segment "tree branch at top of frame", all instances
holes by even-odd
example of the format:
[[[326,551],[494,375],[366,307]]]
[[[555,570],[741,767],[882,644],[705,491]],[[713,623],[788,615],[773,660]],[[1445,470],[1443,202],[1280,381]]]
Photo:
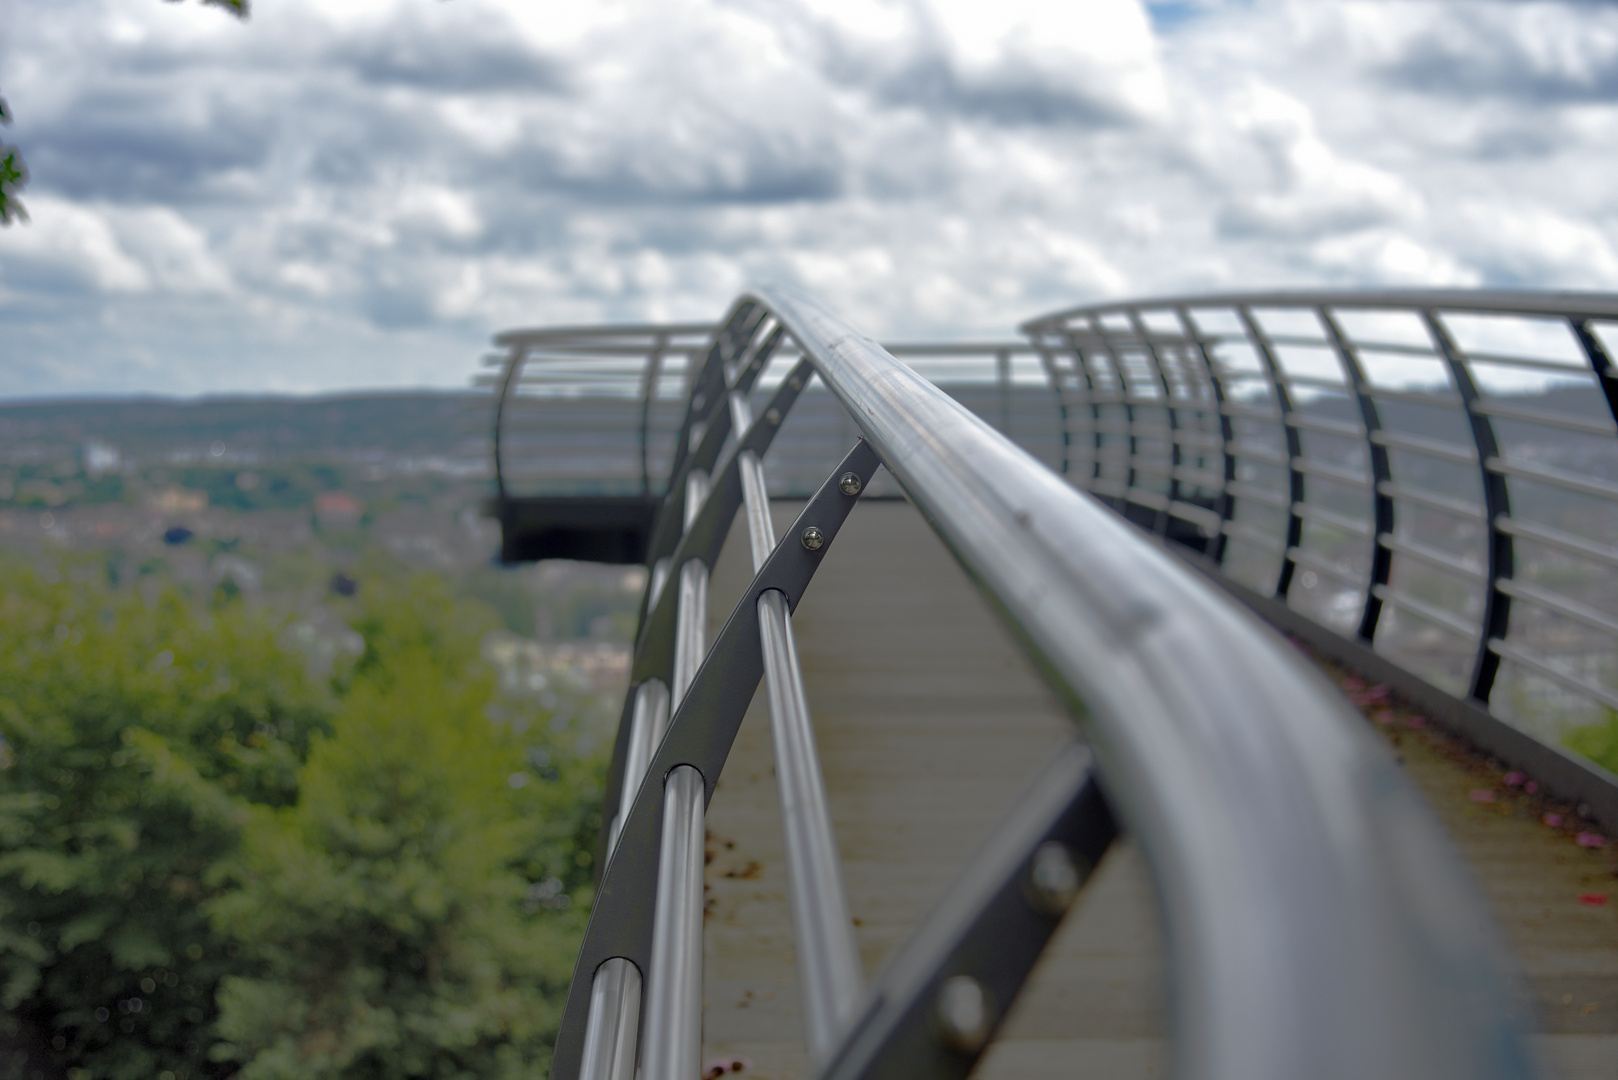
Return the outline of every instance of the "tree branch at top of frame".
[[[239,19],[246,20],[250,15],[250,0],[200,0],[204,5],[221,7]],[[165,0],[165,2],[174,3],[184,2],[182,0]]]
[[[9,225],[13,219],[27,220],[26,210],[15,195],[28,182],[28,170],[17,147],[0,140],[0,224]],[[10,111],[3,98],[0,98],[0,124],[10,125],[12,119]]]
[[[0,141],[0,225],[9,225],[15,220],[28,221],[28,215],[17,194],[28,183],[29,173],[18,146]],[[240,20],[246,20],[250,15],[250,0],[200,0],[204,5],[222,8]],[[0,97],[0,125],[10,125],[12,114],[4,99]],[[183,0],[164,0],[170,3],[177,3]]]

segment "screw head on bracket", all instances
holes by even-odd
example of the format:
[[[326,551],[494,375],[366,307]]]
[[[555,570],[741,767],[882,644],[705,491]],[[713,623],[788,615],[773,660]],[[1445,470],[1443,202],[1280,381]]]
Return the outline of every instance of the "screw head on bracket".
[[[1049,841],[1038,846],[1031,862],[1029,874],[1029,897],[1036,908],[1049,914],[1058,915],[1065,913],[1077,895],[1082,884],[1083,875],[1068,847],[1058,842]]]
[[[946,979],[939,989],[936,1004],[936,1013],[941,1041],[951,1049],[964,1054],[974,1054],[986,1045],[992,1024],[991,1004],[985,990],[977,980],[965,975],[959,975]]]
[[[781,415],[778,409],[772,408],[766,411],[764,418],[767,423],[771,426],[778,426],[781,422]]]
[[[804,385],[804,378],[795,376],[788,380],[788,385],[793,392],[801,391]]]
[[[810,526],[801,531],[800,538],[803,547],[811,551],[818,551],[825,545],[826,539],[824,534],[818,527]]]
[[[863,490],[863,481],[858,475],[852,472],[847,472],[839,479],[839,490],[847,496],[857,496]]]
[[[691,411],[695,413],[702,411],[706,404],[706,398],[704,394],[698,393],[692,398],[691,405]]]

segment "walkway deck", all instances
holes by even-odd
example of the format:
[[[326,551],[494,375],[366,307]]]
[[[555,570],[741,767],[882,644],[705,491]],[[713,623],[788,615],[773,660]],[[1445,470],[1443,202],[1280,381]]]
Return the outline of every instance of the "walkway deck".
[[[852,909],[867,973],[873,973],[939,894],[1053,748],[1074,737],[1073,728],[957,564],[908,503],[867,500],[844,526],[794,620]],[[1618,881],[1612,856],[1584,851],[1540,824],[1531,801],[1515,797],[1482,765],[1449,752],[1440,740],[1396,723],[1387,729],[1493,901],[1539,1004],[1545,1054],[1569,1080],[1618,1080]],[[1070,915],[976,1076],[1000,1078],[1167,1076],[1162,948],[1149,883],[1139,857],[1126,842],[1114,848]],[[768,719],[761,689],[743,725],[710,810],[705,983],[705,1056],[749,1059],[744,1077],[772,1080],[810,1076],[798,1025],[792,939]],[[751,573],[739,528],[712,578],[714,633]],[[775,506],[778,531],[790,523],[796,505]],[[1494,803],[1473,802],[1471,791],[1499,789]],[[1602,907],[1578,901],[1594,892],[1609,897]]]

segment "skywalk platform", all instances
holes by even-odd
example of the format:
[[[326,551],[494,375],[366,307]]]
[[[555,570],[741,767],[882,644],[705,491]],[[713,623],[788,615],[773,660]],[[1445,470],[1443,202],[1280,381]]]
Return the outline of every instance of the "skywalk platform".
[[[608,781],[601,877],[557,1038],[555,1080],[687,1080],[703,1072],[844,1079],[1175,1075],[1187,1080],[1510,1080],[1618,1075],[1618,776],[1562,747],[1567,731],[1593,747],[1618,707],[1618,365],[1618,296],[1463,291],[1258,293],[1098,304],[1031,319],[1017,341],[880,346],[808,299],[763,288],[711,327],[545,328],[501,334],[494,448],[507,557],[540,558],[561,525],[574,556],[647,563],[649,586]],[[561,517],[594,498],[658,506],[628,544]],[[1332,682],[1358,672],[1380,686],[1359,716]],[[1305,660],[1276,629],[1314,650]]]
[[[906,501],[866,500],[852,514],[793,618],[861,960],[870,978],[937,899],[1054,749],[1074,739],[1076,730],[994,613],[920,515]],[[1489,901],[1525,977],[1547,1075],[1583,1080],[1618,1076],[1618,859],[1583,849],[1541,823],[1531,799],[1516,797],[1483,759],[1457,754],[1439,735],[1407,726],[1408,711],[1393,706],[1394,724],[1365,726],[1389,740],[1447,828]],[[812,1077],[803,1037],[769,720],[761,687],[739,733],[709,810],[705,884],[704,1061],[747,1061],[742,1077],[773,1080]],[[1163,1077],[1170,1075],[1163,945],[1150,881],[1136,849],[1124,841],[1106,856],[1011,1010],[1007,1025],[974,1075],[997,1080]],[[710,641],[752,573],[740,529],[724,549],[712,579]],[[802,503],[780,500],[771,504],[778,531],[789,525]],[[1493,803],[1474,802],[1474,791],[1496,793]]]

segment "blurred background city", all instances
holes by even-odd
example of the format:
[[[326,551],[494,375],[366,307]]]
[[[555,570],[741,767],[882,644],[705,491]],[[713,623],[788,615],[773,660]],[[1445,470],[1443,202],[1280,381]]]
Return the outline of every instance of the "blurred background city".
[[[1078,385],[1077,352],[1040,354],[1016,322],[1076,303],[1277,286],[1618,290],[1618,5],[1494,0],[1001,0],[613,0],[564,6],[477,0],[21,0],[0,12],[0,619],[0,1080],[531,1076],[546,1070],[601,855],[602,789],[648,577],[644,568],[565,561],[502,565],[492,438],[506,352],[490,339],[513,327],[690,321],[640,407],[637,364],[569,374],[566,355],[512,395],[506,479],[515,495],[634,493],[665,475],[706,328],[754,280],[800,288],[883,342],[952,342],[897,353],[1036,456],[1127,511],[1133,497],[1213,511],[1220,486],[1169,475],[1223,467],[1217,452],[1181,460],[1121,399],[1086,411],[1096,436],[1076,444],[1054,402]],[[1513,480],[1512,518],[1561,539],[1518,538],[1517,584],[1577,599],[1571,610],[1514,606],[1510,640],[1560,667],[1503,663],[1491,708],[1534,737],[1618,769],[1615,518],[1618,459],[1598,378],[1565,328],[1464,326],[1454,323],[1507,458],[1530,470]],[[1235,514],[1215,523],[1231,579],[1269,594],[1283,556],[1257,540],[1286,530],[1289,447],[1276,402],[1284,382],[1310,454],[1339,468],[1312,476],[1291,608],[1347,635],[1362,617],[1376,548],[1368,446],[1327,333],[1307,312],[1262,312],[1249,327],[1211,308],[1190,322],[1244,418],[1201,434],[1242,445]],[[1366,342],[1397,481],[1430,498],[1398,519],[1396,571],[1377,646],[1444,691],[1466,692],[1488,558],[1476,459],[1431,445],[1470,440],[1453,381],[1422,330],[1370,318],[1347,328]],[[854,436],[843,410],[812,386],[766,464],[775,495],[809,492]],[[1140,392],[1146,325],[1107,329],[1099,317],[1086,333],[1141,333],[1134,345],[1097,349],[1102,390]],[[1279,342],[1271,373],[1252,346],[1264,334]],[[1568,842],[1591,833],[1553,806]]]

